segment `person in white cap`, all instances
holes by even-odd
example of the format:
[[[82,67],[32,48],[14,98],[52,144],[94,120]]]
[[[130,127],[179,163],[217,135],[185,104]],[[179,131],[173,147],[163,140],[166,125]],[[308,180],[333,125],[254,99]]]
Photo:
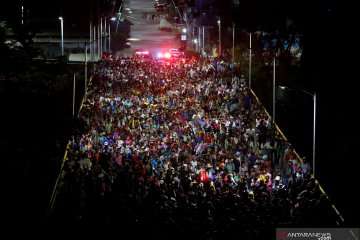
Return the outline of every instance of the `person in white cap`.
[[[307,161],[306,157],[303,157],[302,160],[301,164],[300,162],[300,166],[302,169],[302,173],[305,175],[309,173],[310,173],[310,165]]]

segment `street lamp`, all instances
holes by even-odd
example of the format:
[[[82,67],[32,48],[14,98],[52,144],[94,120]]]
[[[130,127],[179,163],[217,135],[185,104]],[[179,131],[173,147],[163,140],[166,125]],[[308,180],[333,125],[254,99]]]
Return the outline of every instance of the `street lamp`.
[[[198,26],[198,39],[199,49],[198,49],[200,53],[202,52],[201,49],[202,49],[201,46],[202,42],[201,44],[201,28],[202,27]]]
[[[76,84],[76,77],[74,72],[73,77],[73,106],[72,113],[74,119],[75,117],[75,100]]]
[[[301,89],[303,92],[309,95],[313,98],[313,145],[312,149],[313,167],[313,176],[315,179],[315,159],[316,141],[316,92],[313,93],[315,94],[312,94],[309,92],[303,89]]]
[[[221,42],[221,23],[220,16],[218,21],[217,21],[219,28],[219,48],[218,46],[219,50],[219,54],[220,56],[222,52],[221,45],[222,45]]]
[[[198,39],[194,38],[196,39],[193,39],[194,45],[195,43],[196,51],[198,51]]]
[[[235,48],[235,22],[233,22],[233,41],[232,56],[232,61],[234,64],[234,60]]]
[[[203,25],[202,28],[202,50],[201,48],[202,51],[203,56],[205,53],[205,29]]]
[[[117,15],[118,13],[118,17],[113,20],[117,19],[116,32],[117,33],[118,32],[118,28],[119,22],[122,16],[122,11],[121,13],[122,9],[122,2],[120,6]]]
[[[112,52],[111,49],[111,25],[109,22],[108,27],[108,37],[109,35],[108,42],[108,49],[109,53]]]
[[[251,61],[252,55],[252,46],[251,42],[252,44],[251,31],[249,34],[249,89],[251,89],[251,67],[252,59]]]
[[[88,44],[89,46],[92,42],[88,43],[85,43],[85,60],[84,58],[85,62],[85,70],[84,79],[85,77],[84,84],[84,93],[86,96],[87,92],[87,78],[88,80],[87,71],[87,54]]]
[[[273,108],[272,107],[273,112],[272,113],[273,122],[275,125],[275,110],[276,94],[276,90],[275,92],[276,86],[276,81],[275,74],[276,66],[275,55],[273,58],[273,98],[272,102]]]
[[[64,42],[63,27],[63,18],[61,17],[59,17],[59,19],[61,22],[61,45],[62,57],[64,54]]]
[[[251,32],[248,32],[242,29],[239,29],[243,32],[246,33],[249,37],[249,68],[248,72],[250,73],[248,73],[249,77],[249,89],[251,89],[251,69],[252,59],[251,61],[252,55],[252,39]]]
[[[199,51],[202,55],[204,54],[205,42],[205,30],[204,26],[197,24],[193,22],[192,25],[192,42],[196,44],[196,51]],[[195,36],[195,32],[196,26],[198,29],[198,33],[196,39]]]
[[[178,6],[176,6],[174,1],[172,0],[173,5],[175,10],[179,16],[181,25],[183,22],[182,21],[182,17],[180,12],[178,8]]]
[[[313,138],[312,146],[312,150],[313,172],[313,176],[315,179],[315,175],[316,151],[316,115],[317,101],[316,92],[313,94],[301,88],[299,90],[312,97],[313,101],[313,134],[312,138]],[[282,86],[280,86],[281,89],[285,89],[288,87]],[[275,97],[273,95],[273,102]],[[274,95],[276,94],[274,93],[273,93]]]

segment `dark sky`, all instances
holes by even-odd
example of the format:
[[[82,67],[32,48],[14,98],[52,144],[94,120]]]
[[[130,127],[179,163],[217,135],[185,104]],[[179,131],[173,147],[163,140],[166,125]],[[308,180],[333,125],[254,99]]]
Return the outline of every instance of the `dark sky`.
[[[357,52],[352,35],[354,24],[350,6],[341,6],[337,5],[336,8],[323,14],[313,25],[309,24],[307,49],[305,79],[313,84],[314,88],[317,92],[317,169],[320,182],[340,211],[352,226],[359,226],[359,219],[355,213],[359,212],[359,200],[353,196],[358,176],[352,169],[359,169],[359,158],[354,155],[356,149],[360,149],[359,131],[358,120],[354,120],[354,114],[359,108],[357,76],[358,62],[355,57]]]
[[[25,21],[37,32],[42,31],[46,32],[52,29],[56,29],[60,23],[58,19],[61,15],[64,20],[64,28],[66,28],[68,33],[80,31],[81,32],[88,32],[88,27],[90,23],[90,19],[93,19],[93,23],[96,24],[97,19],[100,19],[101,15],[107,15],[114,13],[119,7],[119,3],[122,1],[112,0],[62,0],[58,1],[32,0],[15,0],[7,3],[6,6],[1,6],[0,11],[0,20],[9,20],[20,23],[23,14]],[[22,6],[24,6],[24,11],[22,14]]]
[[[90,1],[82,0],[76,0],[72,1],[68,0],[53,1],[37,0],[31,0],[27,1],[21,0],[14,0],[6,3],[6,6],[2,6],[0,9],[0,19],[18,18],[22,15],[21,7],[24,6],[24,16],[30,19],[56,19],[61,16],[70,20],[75,19],[81,19],[85,14],[89,14],[90,8]]]
[[[23,11],[24,20],[28,27],[38,33],[45,32],[51,32],[58,29],[60,25],[59,17],[62,16],[64,20],[63,22],[67,34],[77,33],[79,32],[87,33],[89,24],[91,4],[92,0],[76,0],[72,1],[68,0],[55,1],[35,0],[25,1],[19,0],[9,1],[6,6],[0,8],[0,20],[4,19],[19,24],[22,18],[22,6],[24,6],[24,13]]]

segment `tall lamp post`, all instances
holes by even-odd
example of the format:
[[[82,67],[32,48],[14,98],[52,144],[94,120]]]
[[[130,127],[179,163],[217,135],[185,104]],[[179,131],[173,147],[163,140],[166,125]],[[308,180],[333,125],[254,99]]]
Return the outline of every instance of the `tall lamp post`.
[[[220,16],[217,22],[219,27],[219,47],[218,45],[219,51],[219,55],[223,54],[222,53],[221,44],[222,46],[221,39],[221,23]]]
[[[204,26],[198,25],[200,24],[192,23],[192,33],[191,38],[192,36],[192,42],[196,44],[196,51],[198,51],[202,54],[204,54],[205,44],[205,31]],[[196,39],[195,37],[195,30],[196,26],[198,29],[198,34]]]
[[[89,46],[92,42],[90,43],[85,43],[85,60],[84,58],[85,62],[85,70],[84,79],[85,77],[84,84],[84,92],[86,96],[87,93],[87,78],[88,80],[87,71],[87,54],[88,44]]]
[[[233,41],[232,56],[232,62],[234,63],[235,48],[235,22],[233,22]]]
[[[63,18],[61,17],[59,17],[59,19],[61,23],[61,51],[63,57],[64,54],[64,41],[63,26]]]
[[[76,77],[74,72],[73,77],[73,106],[72,113],[74,119],[75,117],[75,101],[76,85]]]
[[[181,14],[178,8],[178,6],[176,6],[174,1],[172,0],[173,5],[175,10],[179,16],[180,20],[181,25],[183,22]]]
[[[316,155],[316,115],[317,101],[316,92],[313,94],[301,88],[300,89],[301,91],[312,97],[313,101],[313,124],[312,149],[312,159],[313,163],[312,166],[313,172],[313,176],[315,179],[315,175]],[[281,89],[285,89],[288,87],[282,86],[280,86]],[[275,94],[273,91],[273,100],[275,95]]]
[[[316,141],[316,92],[313,94],[303,89],[301,89],[303,92],[309,95],[313,98],[313,144],[312,148],[313,172],[313,176],[315,179],[315,165]]]
[[[251,89],[251,77],[252,69],[251,70],[252,65],[251,67],[252,59],[251,61],[252,55],[252,42],[251,31],[249,34],[249,89]]]
[[[252,62],[251,58],[252,60],[252,39],[251,32],[248,32],[242,29],[240,29],[242,32],[246,33],[249,37],[249,67],[248,71],[249,79],[249,89],[251,89],[251,73],[252,69],[251,68]]]
[[[273,122],[275,125],[275,111],[276,95],[276,77],[275,79],[276,61],[274,56],[273,58],[273,95],[272,106],[273,104],[272,109],[272,114]]]

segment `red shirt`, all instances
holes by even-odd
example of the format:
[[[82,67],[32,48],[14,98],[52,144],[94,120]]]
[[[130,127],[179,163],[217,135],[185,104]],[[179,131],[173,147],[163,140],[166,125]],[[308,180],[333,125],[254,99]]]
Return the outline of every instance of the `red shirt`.
[[[136,155],[132,155],[132,157],[131,158],[135,166],[138,165],[139,161],[138,157]]]

